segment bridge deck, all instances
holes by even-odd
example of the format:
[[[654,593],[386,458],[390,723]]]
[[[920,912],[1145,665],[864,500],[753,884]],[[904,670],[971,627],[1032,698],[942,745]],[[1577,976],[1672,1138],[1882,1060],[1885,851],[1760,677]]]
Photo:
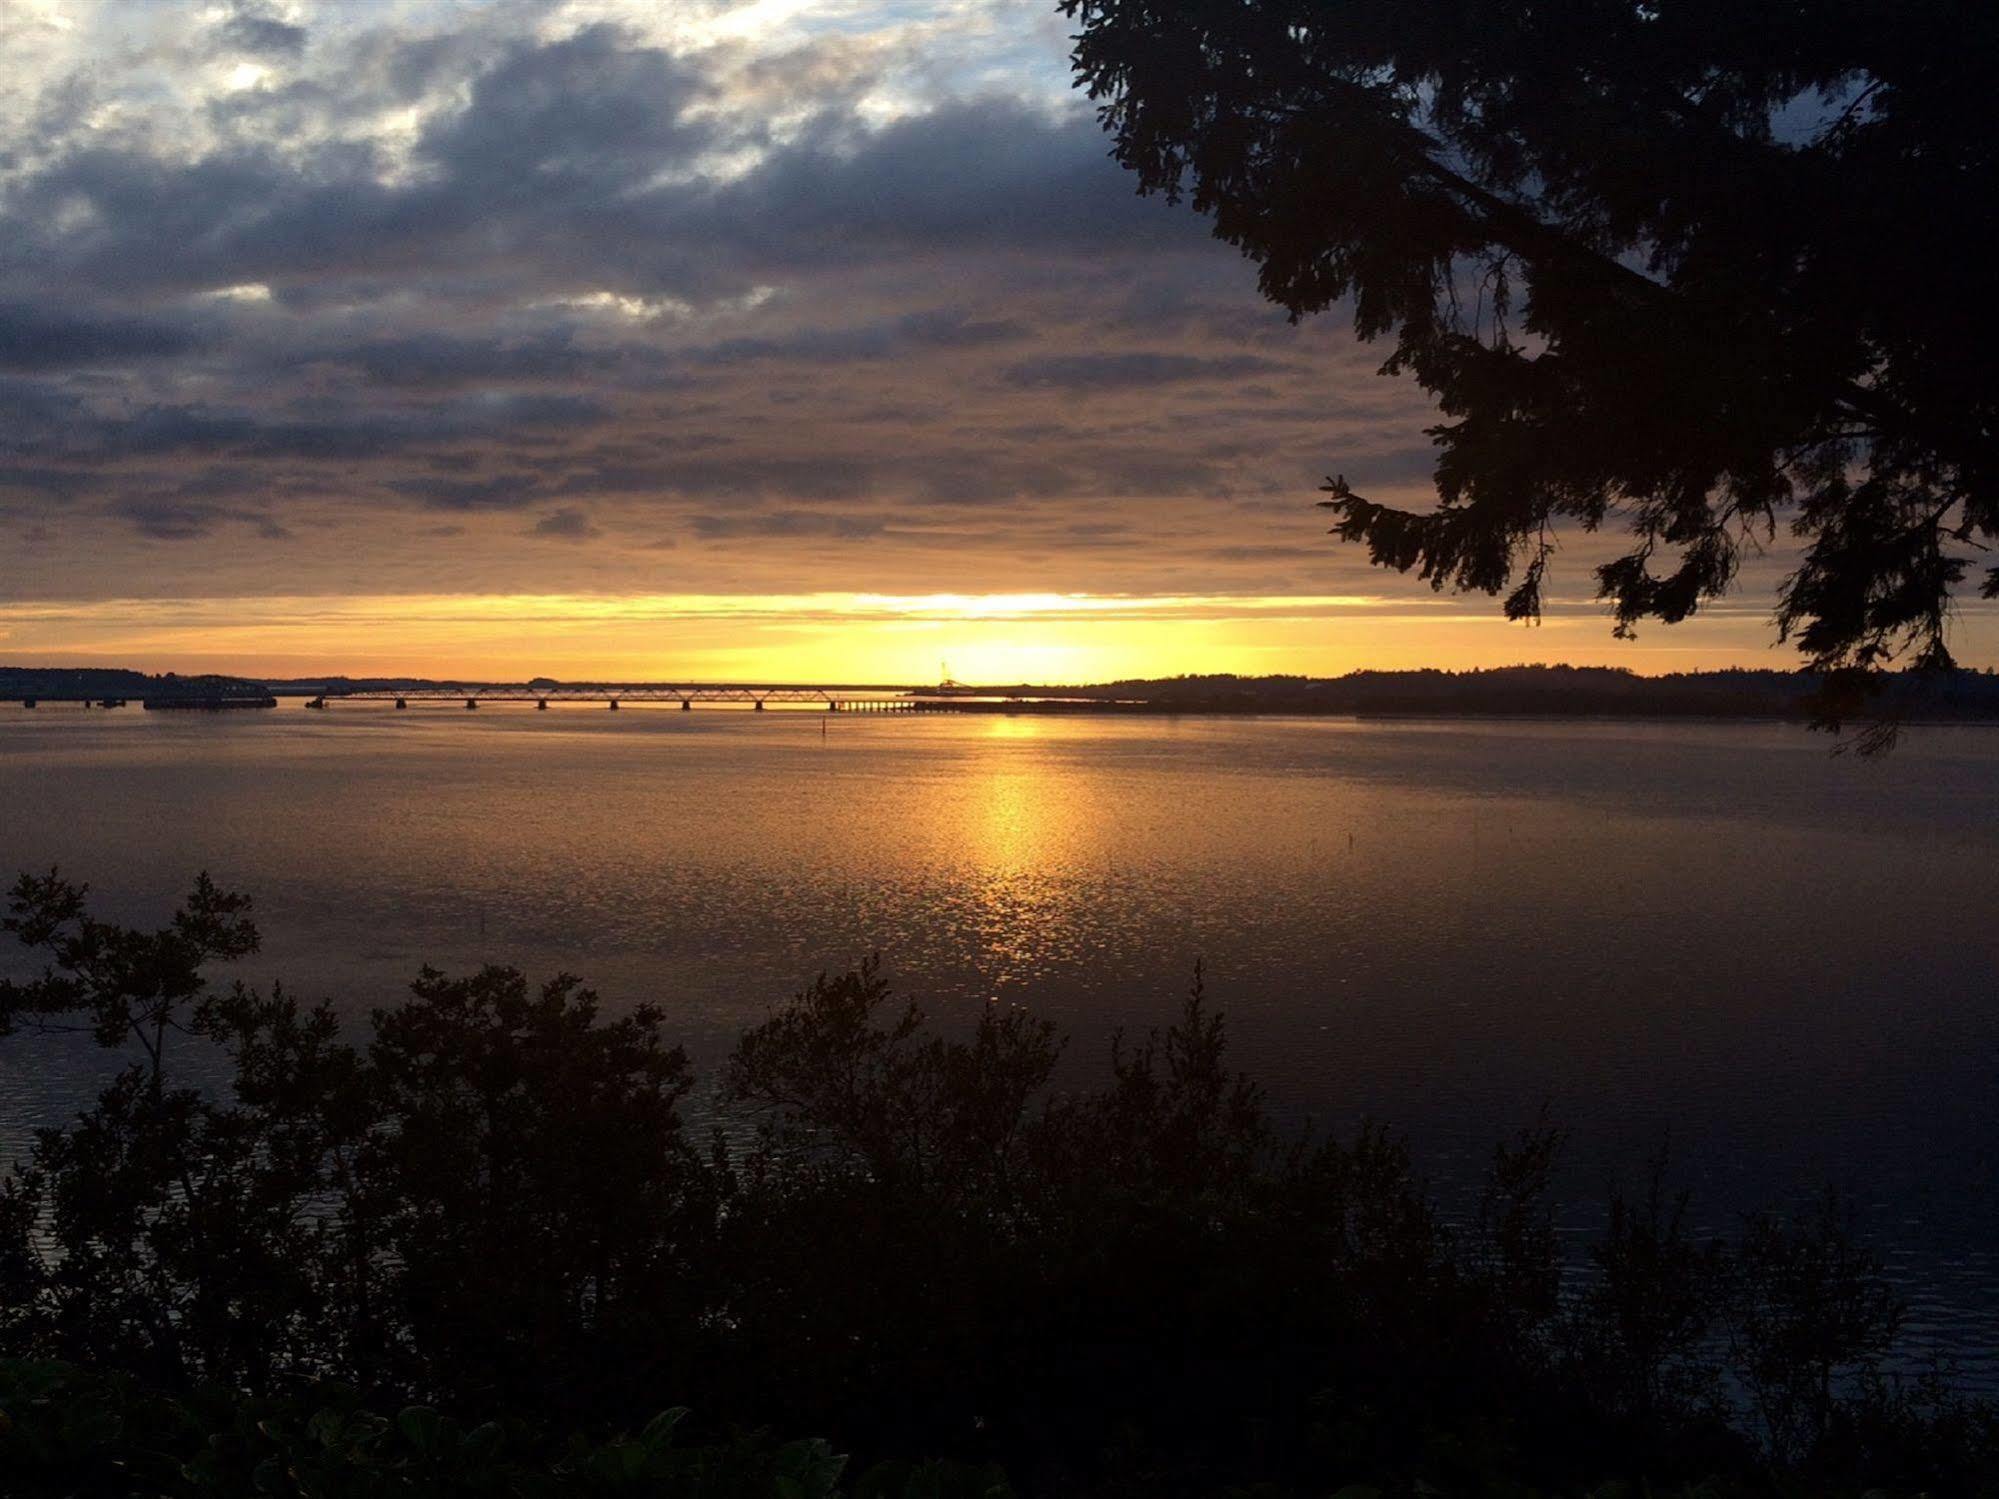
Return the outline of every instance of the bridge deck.
[[[569,682],[530,681],[521,683],[453,682],[404,687],[358,687],[310,695],[305,706],[322,710],[339,701],[392,703],[401,708],[417,703],[462,703],[471,708],[483,702],[533,702],[542,707],[551,702],[654,703],[690,708],[697,703],[743,705],[758,709],[771,705],[815,707],[832,711],[883,712],[937,712],[964,708],[971,701],[955,683],[941,687],[892,684]],[[218,694],[161,693],[147,698],[147,706],[189,706],[214,700],[228,705],[275,706],[275,697],[238,692]],[[108,708],[125,705],[126,699],[93,693],[56,691],[0,698],[33,707],[40,703],[77,703]],[[305,691],[293,690],[285,695],[308,696]]]
[[[462,702],[469,708],[484,702],[603,702],[615,707],[623,703],[666,703],[688,708],[697,703],[747,705],[758,710],[768,705],[809,706],[835,711],[936,711],[950,706],[950,698],[936,696],[934,688],[887,684],[530,682],[526,683],[438,683],[406,688],[364,688],[327,692],[307,704],[320,709],[341,701],[393,702],[400,708],[415,703]]]

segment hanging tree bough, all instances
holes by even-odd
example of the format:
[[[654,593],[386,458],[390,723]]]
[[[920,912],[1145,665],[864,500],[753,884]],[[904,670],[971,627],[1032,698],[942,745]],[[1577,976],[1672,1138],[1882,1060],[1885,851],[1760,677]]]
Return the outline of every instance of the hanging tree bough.
[[[1348,302],[1360,337],[1394,342],[1383,373],[1410,375],[1437,399],[1436,505],[1417,511],[1370,499],[1337,474],[1324,485],[1337,536],[1439,588],[1503,593],[1509,618],[1538,619],[1561,528],[1628,527],[1630,546],[1595,570],[1620,636],[1650,619],[1674,624],[1730,588],[1744,559],[1789,530],[1795,563],[1776,596],[1776,628],[1826,677],[1822,714],[1836,724],[1890,669],[1948,670],[1950,611],[1976,565],[1987,597],[1999,596],[1999,568],[1981,556],[1999,536],[1999,330],[1982,253],[1999,235],[1999,181],[1989,103],[1999,12],[1927,0],[1895,6],[1598,0],[1392,4],[1381,0],[1062,0],[1077,30],[1075,70],[1142,191],[1186,198],[1257,265],[1262,292],[1297,318]]]

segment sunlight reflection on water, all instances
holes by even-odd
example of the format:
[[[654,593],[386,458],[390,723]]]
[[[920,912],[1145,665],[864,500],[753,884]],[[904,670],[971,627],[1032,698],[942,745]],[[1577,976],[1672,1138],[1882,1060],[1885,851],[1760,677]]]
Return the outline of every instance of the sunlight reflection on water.
[[[266,948],[243,972],[361,1012],[394,997],[421,962],[460,969],[486,959],[585,975],[613,1005],[660,1001],[703,1060],[817,972],[880,950],[898,983],[950,1018],[992,998],[1028,1002],[1072,1028],[1075,1075],[1099,1070],[1109,1030],[1169,1019],[1198,958],[1230,1019],[1237,1061],[1267,1080],[1278,1108],[1343,1125],[1367,1111],[1404,1126],[1446,1192],[1477,1177],[1494,1138],[1548,1108],[1577,1132],[1566,1173],[1581,1203],[1665,1141],[1710,1223],[1830,1177],[1852,1191],[1916,1302],[1921,1326],[1991,1376],[1999,1329],[1999,928],[1991,919],[1999,829],[1999,732],[1927,731],[1882,765],[1830,758],[1826,740],[1775,727],[993,717],[886,719],[574,708],[471,714],[348,705],[226,717],[0,708],[0,852],[9,868],[61,866],[97,885],[106,914],[155,922],[199,867],[256,895]],[[0,1145],[76,1103],[102,1060],[17,1039],[0,1045]]]

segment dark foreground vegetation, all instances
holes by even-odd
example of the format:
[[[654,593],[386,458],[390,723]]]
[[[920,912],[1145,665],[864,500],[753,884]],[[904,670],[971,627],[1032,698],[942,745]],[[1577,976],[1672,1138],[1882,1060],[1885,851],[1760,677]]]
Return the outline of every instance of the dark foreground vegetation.
[[[1271,1495],[1450,1494],[1710,1493],[1996,1492],[1994,1415],[1932,1381],[1898,1382],[1880,1372],[1900,1311],[1832,1200],[1804,1218],[1757,1217],[1725,1242],[1702,1242],[1662,1180],[1615,1200],[1586,1266],[1565,1277],[1546,1188],[1560,1137],[1537,1129],[1496,1148],[1483,1204],[1469,1222],[1446,1224],[1391,1133],[1295,1139],[1273,1129],[1256,1086],[1226,1068],[1223,1025],[1196,988],[1173,1027],[1113,1046],[1099,1087],[1057,1089],[1061,1037],[1023,1012],[989,1008],[966,1034],[940,1034],[870,966],[819,981],[741,1038],[720,1081],[716,1138],[695,1140],[682,1113],[696,1080],[657,1007],[610,1018],[573,978],[533,987],[512,970],[420,975],[407,999],[349,1036],[326,1007],[205,981],[205,971],[256,949],[248,902],[201,879],[170,925],[150,933],[93,921],[82,890],[51,874],[15,885],[5,928],[41,955],[41,977],[0,986],[0,1034],[83,1027],[130,1062],[68,1128],[47,1130],[0,1188],[0,1484],[11,1494]],[[226,1093],[188,1085],[204,1051],[228,1061]]]

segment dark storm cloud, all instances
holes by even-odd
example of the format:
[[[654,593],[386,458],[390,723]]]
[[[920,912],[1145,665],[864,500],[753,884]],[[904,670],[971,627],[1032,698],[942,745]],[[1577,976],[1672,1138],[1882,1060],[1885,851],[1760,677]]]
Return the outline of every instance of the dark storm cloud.
[[[718,515],[698,515],[692,518],[691,527],[697,538],[708,541],[742,538],[863,540],[878,536],[885,528],[886,522],[877,516],[801,511],[782,511],[769,513],[728,516]]]
[[[286,355],[283,363],[347,366],[370,382],[396,387],[448,389],[500,384],[599,381],[656,385],[668,376],[673,360],[660,349],[632,343],[596,348],[578,345],[573,327],[555,327],[514,341],[438,332],[378,338]]]
[[[1287,372],[1293,366],[1256,356],[1201,357],[1154,351],[1142,351],[1114,354],[1053,355],[1021,362],[1006,369],[1002,377],[1012,385],[1075,391],[1137,389],[1194,381],[1234,381],[1261,375]]]
[[[0,462],[0,494],[12,494],[44,507],[67,506],[83,491],[93,486],[88,475],[68,470],[28,465],[14,465]],[[26,515],[28,511],[23,507],[19,513]]]
[[[785,335],[735,338],[692,350],[690,356],[695,362],[719,364],[766,360],[837,364],[857,360],[877,359],[931,350],[974,349],[1020,341],[1033,331],[1018,319],[984,318],[959,310],[933,309],[862,326],[826,329],[803,329]]]
[[[134,410],[84,414],[84,401],[71,401],[62,430],[48,432],[42,442],[22,441],[21,450],[75,459],[155,459],[184,455],[333,462],[363,460],[427,449],[446,443],[483,442],[497,447],[546,445],[550,433],[578,434],[608,418],[611,409],[594,398],[555,392],[489,392],[385,409],[341,400],[299,399],[274,412],[243,402],[231,405],[153,405]],[[44,408],[55,405],[56,393],[39,392]]]
[[[207,538],[225,523],[247,524],[266,540],[289,540],[292,533],[268,514],[196,499],[165,496],[124,498],[106,507],[109,514],[129,524],[137,533],[150,539],[168,541],[189,541]]]
[[[0,375],[0,452],[0,457],[20,461],[12,467],[37,468],[42,462],[62,458],[71,444],[70,431],[85,413],[83,397],[48,381]]]
[[[256,10],[241,8],[217,27],[217,41],[228,51],[256,56],[296,58],[303,53],[308,39],[307,30]]]
[[[43,371],[130,360],[160,359],[184,353],[197,346],[195,333],[184,324],[148,317],[115,317],[14,303],[0,303],[0,368],[24,371]]]
[[[258,282],[304,305],[329,294],[376,300],[419,289],[446,300],[589,286],[700,302],[739,293],[759,279],[849,264],[865,258],[974,251],[1085,252],[1198,243],[1202,232],[1193,217],[1132,196],[1088,121],[1051,122],[1008,99],[959,102],[854,139],[852,129],[825,131],[768,151],[757,166],[733,179],[673,178],[716,141],[713,126],[687,117],[705,87],[691,66],[653,49],[620,50],[615,32],[598,27],[564,43],[515,50],[474,84],[467,107],[428,127],[415,150],[421,171],[406,185],[384,185],[374,152],[330,145],[303,159],[249,144],[181,164],[131,149],[78,149],[17,187],[11,226],[22,236],[15,263],[127,294],[136,287],[185,292]]]
[[[530,474],[508,473],[475,480],[429,477],[400,480],[390,483],[389,488],[430,508],[455,511],[520,510],[543,496],[541,480]]]
[[[594,538],[601,534],[582,510],[571,507],[550,512],[539,518],[526,534],[536,537],[569,541],[582,541]]]
[[[1045,457],[1008,448],[959,445],[940,451],[788,455],[731,451],[711,457],[664,458],[636,476],[640,487],[659,497],[754,502],[793,500],[821,503],[877,498],[909,507],[965,507],[1007,504],[1011,501],[1133,495],[1180,495],[1212,492],[1220,482],[1220,471],[1210,464],[1173,454],[1130,452],[1120,449]],[[586,483],[564,486],[578,493],[598,492]],[[705,534],[722,534],[711,526]]]
[[[475,81],[467,108],[443,118],[424,134],[418,154],[443,172],[455,196],[484,192],[499,201],[531,202],[540,213],[556,203],[584,207],[593,191],[623,192],[643,185],[654,173],[713,142],[712,126],[688,117],[687,108],[710,91],[697,67],[654,48],[635,47],[615,28],[597,25],[551,45],[517,47]]]
[[[844,263],[882,250],[920,245],[934,251],[1026,249],[1046,253],[1186,245],[1206,236],[1198,221],[1157,201],[1136,199],[1093,124],[1077,117],[1053,122],[1014,101],[994,98],[955,103],[884,128],[851,147],[838,138],[809,139],[772,154],[759,170],[689,206],[702,232],[791,267]]]

